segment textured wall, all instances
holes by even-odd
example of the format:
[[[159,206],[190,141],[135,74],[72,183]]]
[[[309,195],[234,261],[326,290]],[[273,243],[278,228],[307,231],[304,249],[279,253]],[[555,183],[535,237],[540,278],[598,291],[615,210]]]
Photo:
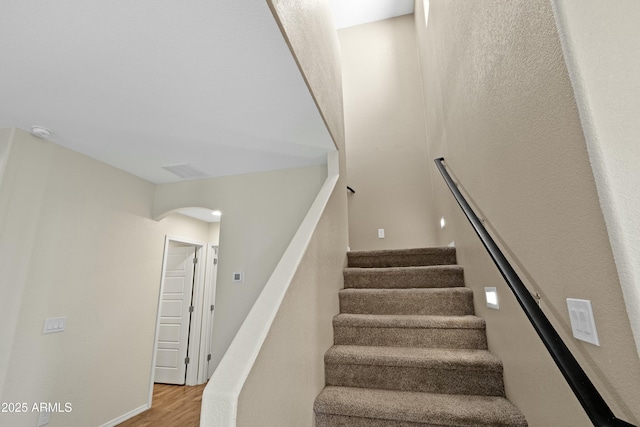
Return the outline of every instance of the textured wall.
[[[5,275],[2,281],[2,317],[7,328],[2,330],[3,401],[36,402],[70,402],[74,406],[71,414],[53,414],[50,426],[100,425],[147,404],[165,235],[205,242],[214,233],[208,224],[180,215],[169,215],[159,221],[151,220],[154,197],[161,198],[168,190],[72,151],[16,130],[0,192],[0,262]],[[313,167],[260,174],[222,178],[218,186],[207,186],[207,180],[177,184],[181,196],[201,192],[210,198],[165,199],[172,208],[210,203],[224,212],[220,240],[220,261],[214,337],[218,339],[215,356],[219,359],[274,267],[326,176],[326,167]],[[67,330],[62,334],[42,335],[42,323],[46,317],[68,316]],[[37,414],[0,414],[0,425],[35,426]],[[231,271],[246,271],[246,283],[231,285]]]
[[[542,308],[618,415],[637,424],[640,417],[640,367],[587,152],[587,147],[549,1],[502,1],[454,2],[431,0],[427,28],[425,30],[423,2],[417,2],[416,18],[424,85],[429,149],[432,157],[445,156],[453,175],[533,292],[540,292]],[[455,240],[468,284],[474,291],[477,313],[487,319],[490,349],[504,360],[507,395],[522,409],[532,426],[567,425],[588,425],[585,415],[500,278],[439,176],[434,175],[434,188],[439,211],[449,223],[440,236],[441,244]],[[590,299],[593,307],[601,344],[600,348],[572,338],[566,305],[567,297]],[[498,286],[500,311],[485,308],[483,286]]]
[[[271,425],[276,426],[314,426],[312,406],[315,397],[324,386],[324,354],[333,342],[331,318],[338,313],[337,290],[342,287],[342,276],[348,238],[344,140],[344,122],[342,108],[342,86],[341,67],[337,35],[334,29],[328,1],[323,0],[292,1],[288,0],[272,0],[272,8],[331,133],[338,150],[340,176],[321,217],[258,357],[239,397],[237,426]],[[330,167],[329,176],[335,173]]]
[[[342,93],[342,77],[340,59],[340,49],[333,22],[332,12],[328,0],[267,0],[304,77],[338,149],[342,146],[344,139],[344,123]]]
[[[209,225],[180,215],[175,215],[158,222],[149,219],[154,188],[151,183],[16,129],[4,182],[0,188],[0,261],[3,273],[2,288],[2,319],[4,324],[13,326],[13,331],[2,331],[2,356],[8,363],[2,394],[2,402],[71,402],[74,411],[67,414],[52,414],[50,426],[78,427],[103,424],[147,403],[165,234],[193,240],[206,241]],[[0,413],[0,425],[35,426],[38,413],[16,414]],[[44,318],[67,316],[67,327],[65,333],[42,335]],[[11,310],[5,310],[4,303],[12,304]]]
[[[0,399],[1,401],[3,387],[9,361],[11,346],[15,331],[15,324],[22,294],[22,289],[11,285],[11,281],[7,280],[3,280],[0,284],[0,289],[3,297],[0,301],[1,312],[4,313],[3,321],[0,327],[0,359]],[[0,200],[4,204],[7,199],[2,185],[10,153],[13,129],[0,129]],[[12,271],[15,258],[7,256],[14,252],[15,248],[7,248],[3,245],[0,245],[0,262],[1,271]],[[6,209],[0,209],[0,235],[4,236],[4,231],[7,213]],[[7,260],[7,262],[1,260]]]
[[[640,163],[640,124],[637,119],[640,108],[640,85],[637,77],[640,73],[640,55],[636,54],[640,39],[640,30],[636,21],[640,13],[640,3],[630,0],[613,2],[556,0],[552,1],[570,76],[573,86],[601,203],[636,343],[636,347],[640,353],[640,225],[636,219],[640,214],[640,175],[638,167]]]
[[[432,188],[429,170],[431,161],[428,154],[424,121],[424,108],[422,96],[413,16],[408,15],[339,30],[342,53],[346,132],[346,151],[348,166],[348,181],[357,193],[349,195],[349,224],[350,246],[352,250],[363,250],[426,247],[435,245],[437,220],[432,200]],[[376,231],[385,228],[385,239],[379,239]]]
[[[280,259],[326,177],[326,165],[209,179],[179,183],[157,185],[154,203],[155,216],[172,211],[181,207],[196,206],[218,209],[222,212],[222,224],[220,230],[218,275],[216,287],[216,310],[214,316],[212,364],[217,366]],[[245,271],[245,282],[237,283],[232,282],[233,272]]]
[[[12,135],[13,130],[9,128],[5,129],[0,129],[0,185],[2,182],[2,177],[4,176],[4,172],[8,160],[9,150],[11,145],[11,141]]]
[[[261,425],[310,427],[314,426],[313,401],[325,385],[324,370],[324,354],[333,343],[332,318],[339,312],[337,291],[342,288],[342,271],[345,263],[346,229],[343,188],[336,186],[298,268],[264,344],[239,397],[237,426],[249,427]]]

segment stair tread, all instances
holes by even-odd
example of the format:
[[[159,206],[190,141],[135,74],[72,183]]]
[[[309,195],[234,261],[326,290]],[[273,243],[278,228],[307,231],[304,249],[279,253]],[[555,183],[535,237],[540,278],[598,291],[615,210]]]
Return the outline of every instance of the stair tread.
[[[429,265],[427,266],[385,267],[347,267],[344,271],[344,288],[426,288],[463,287],[464,283],[463,268],[457,265]]]
[[[485,320],[479,317],[472,315],[453,316],[439,315],[405,315],[383,314],[358,314],[342,313],[334,317],[333,322],[333,326],[343,327],[347,326],[352,327],[391,328],[428,328],[451,329],[485,329]]]
[[[395,256],[418,255],[427,255],[445,253],[455,253],[455,247],[432,247],[420,248],[398,249],[369,250],[355,250],[347,252],[349,256],[387,256],[391,255]]]
[[[365,426],[486,427],[526,427],[527,423],[521,412],[505,397],[502,360],[486,350],[485,320],[473,315],[473,291],[465,287],[463,268],[456,264],[456,249],[450,247],[390,250],[348,252],[348,266],[344,271],[344,289],[339,291],[340,314],[333,318],[336,344],[324,354],[326,386],[316,399],[314,406],[317,426],[334,427],[349,425]]]
[[[473,290],[463,287],[447,288],[347,288],[339,291],[339,301],[341,313],[364,314],[378,314],[435,315],[474,315],[473,300]]]
[[[320,413],[394,421],[400,421],[442,426],[484,426],[523,427],[527,425],[525,418],[519,410],[505,398],[493,396],[456,395],[346,387],[336,387],[328,386],[320,393],[314,404],[314,410]]]
[[[435,294],[472,294],[473,292],[470,288],[462,287],[452,287],[450,288],[347,288],[339,290],[339,294],[368,295],[388,295],[393,294],[400,295],[407,294],[405,295],[418,294],[424,295]]]
[[[370,365],[416,367],[447,369],[463,368],[468,369],[494,371],[502,371],[502,361],[487,350],[473,349],[453,349],[410,347],[360,346],[354,345],[333,345],[325,354],[325,364],[332,364]]]
[[[447,265],[456,264],[456,255],[455,248],[445,247],[430,248],[399,249],[391,250],[359,251],[348,252],[348,267],[386,267],[420,265]]]
[[[420,272],[443,271],[463,271],[463,267],[458,265],[428,265],[426,266],[407,266],[385,267],[347,267],[343,270],[348,274],[384,274],[400,272]]]

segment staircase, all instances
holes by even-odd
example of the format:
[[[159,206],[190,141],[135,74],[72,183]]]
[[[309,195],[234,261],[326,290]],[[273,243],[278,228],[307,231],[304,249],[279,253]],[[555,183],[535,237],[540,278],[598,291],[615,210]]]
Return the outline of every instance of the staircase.
[[[350,252],[344,274],[345,288],[339,292],[341,313],[334,318],[334,346],[325,353],[326,387],[315,400],[316,427],[519,426],[528,426],[524,417],[505,397],[501,360],[488,352],[484,320],[474,316],[472,291],[464,286],[462,267],[456,266],[455,248],[427,248],[420,249]]]

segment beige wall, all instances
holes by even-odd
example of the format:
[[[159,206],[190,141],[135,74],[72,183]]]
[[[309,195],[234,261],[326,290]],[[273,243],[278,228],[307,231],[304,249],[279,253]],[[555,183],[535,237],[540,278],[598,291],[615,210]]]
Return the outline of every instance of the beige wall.
[[[0,401],[2,401],[2,391],[7,370],[8,360],[11,344],[14,334],[18,305],[21,297],[21,291],[12,286],[9,280],[4,280],[0,282],[0,290],[2,297],[0,300],[0,312],[5,313],[7,317],[2,323],[0,327],[0,337],[5,338],[0,341]],[[1,206],[6,206],[7,196],[2,189],[2,184],[10,152],[13,129],[0,129],[0,198]],[[5,224],[6,220],[6,209],[0,209],[0,236],[4,235]],[[11,263],[0,262],[1,271],[12,271],[5,268],[11,268]],[[10,253],[10,248],[6,248],[0,242],[0,254]]]
[[[222,212],[219,243],[219,259],[216,289],[216,309],[214,314],[212,363],[217,366],[281,257],[326,177],[326,166],[310,167],[199,180],[195,181],[157,185],[153,207],[154,218],[181,207],[196,206],[217,209]],[[245,282],[237,283],[232,282],[233,272],[245,272]]]
[[[267,0],[277,22],[292,52],[337,148],[340,149],[344,140],[344,121],[342,91],[342,74],[340,62],[340,49],[334,26],[329,0]],[[341,174],[344,175],[344,162],[341,162]]]
[[[10,149],[12,136],[12,129],[0,129],[0,185],[2,184],[2,180],[6,166]]]
[[[210,225],[181,215],[169,215],[159,221],[151,219],[156,187],[151,183],[16,129],[0,193],[0,264],[5,275],[2,281],[2,316],[3,320],[1,356],[3,376],[2,400],[18,402],[71,402],[74,410],[68,414],[53,414],[49,425],[71,427],[104,424],[147,403],[165,235],[204,242],[215,232]],[[280,242],[295,229],[306,208],[298,205],[314,195],[326,174],[322,167],[239,178],[243,185],[231,187],[221,208],[226,214],[222,230],[220,264],[226,261],[228,273],[236,268],[243,268],[247,274],[243,296],[251,293],[251,286],[260,281],[258,274],[270,275],[265,264],[284,250]],[[35,426],[38,414],[0,414],[0,425]],[[67,329],[63,334],[42,335],[43,319],[67,315]],[[226,295],[218,296],[216,303],[228,307],[234,303],[225,304]],[[6,145],[6,130],[0,133],[0,147]],[[216,313],[216,321],[223,322],[225,317]],[[226,241],[228,250],[222,251]]]
[[[419,68],[413,17],[409,15],[339,30],[342,53],[348,172],[348,183],[357,193],[349,195],[349,223],[350,245],[352,250],[389,249],[433,246],[436,242],[436,227],[438,222],[431,199],[430,157],[427,149]],[[385,239],[378,239],[379,228],[385,229]]]
[[[0,144],[2,155],[2,179],[0,183],[0,271],[4,274],[0,284],[1,296],[0,303],[2,318],[0,329],[0,395],[1,401],[5,401],[4,385],[7,374],[20,306],[27,277],[29,261],[36,237],[36,228],[28,225],[36,222],[40,214],[43,189],[47,173],[46,167],[48,163],[48,147],[38,150],[36,146],[13,148],[13,129],[2,130]],[[29,173],[21,173],[21,163],[28,162],[30,157],[33,168],[25,168]],[[9,162],[9,157],[14,157],[13,152],[21,148],[18,161]]]
[[[638,351],[640,354],[640,244],[640,225],[636,219],[640,213],[640,174],[637,169],[640,162],[640,124],[637,118],[640,111],[640,87],[637,76],[640,72],[640,55],[632,54],[640,43],[640,28],[637,24],[637,18],[640,14],[640,3],[633,0],[606,2],[594,0],[552,0],[570,76],[574,90],[600,200],[608,231]]]
[[[209,225],[209,233],[208,242],[212,245],[217,245],[219,244],[219,240],[221,223],[219,222],[214,222]]]
[[[445,156],[450,169],[520,273],[531,291],[542,294],[542,308],[618,416],[636,424],[640,419],[640,367],[595,186],[572,88],[568,76],[549,1],[510,1],[454,2],[431,0],[427,30],[421,1],[417,2],[416,19],[424,84],[429,149],[432,157]],[[455,239],[460,263],[465,267],[466,284],[474,290],[477,314],[486,318],[490,349],[504,360],[507,396],[522,409],[532,427],[555,425],[589,425],[588,420],[506,288],[436,171],[432,168],[438,210],[448,221],[447,229],[440,236],[441,244]],[[601,347],[572,339],[565,300],[568,296],[592,300]],[[500,311],[486,309],[482,290],[484,286],[498,286]]]
[[[324,385],[324,353],[333,343],[332,317],[338,313],[337,289],[342,288],[342,271],[344,266],[348,234],[343,121],[339,53],[337,39],[326,0],[297,2],[299,7],[291,8],[288,1],[277,1],[274,10],[301,69],[316,99],[340,153],[340,177],[309,244],[258,357],[239,397],[237,426],[271,425],[276,426],[314,426],[313,401]]]
[[[15,323],[14,337],[8,350],[9,363],[2,395],[3,401],[22,402],[70,402],[74,410],[68,414],[52,414],[50,426],[77,426],[100,425],[146,403],[148,394],[159,285],[165,234],[196,240],[206,240],[209,225],[177,214],[158,222],[149,219],[154,185],[81,155],[16,130],[4,185],[1,189],[3,226],[1,239],[3,271],[11,272],[5,283],[15,291],[11,298],[17,309],[2,311],[3,321]],[[0,425],[34,426],[38,417],[37,413],[22,414],[1,414]],[[67,329],[63,334],[42,335],[44,318],[67,316]],[[12,268],[5,269],[4,263],[12,263]],[[7,294],[3,288],[3,304]]]
[[[345,265],[347,234],[345,194],[342,187],[337,185],[309,244],[255,363],[239,397],[237,425],[249,427],[261,425],[270,426],[314,426],[313,401],[325,385],[324,370],[324,354],[333,343],[332,318],[339,312],[337,291],[343,287],[342,272]]]

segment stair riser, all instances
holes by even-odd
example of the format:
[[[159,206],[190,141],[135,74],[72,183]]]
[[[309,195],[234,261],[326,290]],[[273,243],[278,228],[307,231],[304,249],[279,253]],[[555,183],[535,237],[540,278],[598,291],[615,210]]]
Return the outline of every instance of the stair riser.
[[[373,267],[377,267],[381,268],[386,267],[428,266],[433,265],[452,265],[456,264],[456,260],[455,253],[448,253],[421,254],[398,256],[388,255],[390,256],[360,256],[349,254],[348,259],[348,267],[361,267],[366,268]]]
[[[320,423],[316,426],[330,427],[335,426],[353,427],[388,426],[487,427],[527,427],[526,421],[520,412],[503,397],[491,396],[471,396],[405,392],[342,387],[328,387],[323,390],[314,403],[314,411]]]
[[[325,388],[314,403],[315,427],[526,427],[526,421],[520,412],[505,399],[502,364],[498,358],[488,352],[484,320],[474,316],[473,292],[464,286],[463,268],[456,265],[455,248],[421,248],[404,250],[358,251],[348,253],[348,267],[344,272],[344,289],[339,292],[340,314],[333,319],[335,345],[325,353]]]
[[[316,412],[315,417],[316,420],[315,427],[443,427],[443,424],[430,424],[378,419],[346,416],[321,413]]]
[[[340,313],[365,314],[401,314],[440,315],[474,315],[473,296],[471,292],[460,292],[425,294],[400,294],[396,293],[380,294],[357,294],[340,292]]]
[[[462,349],[478,349],[483,350],[487,349],[485,329],[438,329],[416,328],[379,328],[357,327],[336,327],[334,329],[334,339],[336,345],[386,346],[439,348]]]
[[[337,364],[327,364],[325,369],[326,381],[326,386],[339,386],[437,393],[452,394],[466,394],[496,396],[504,396],[504,388],[502,380],[502,370],[495,371],[459,368],[453,369],[395,366],[365,365]]]
[[[433,288],[464,287],[463,271],[459,268],[452,268],[450,269],[422,270],[412,270],[404,271],[400,270],[386,271],[379,271],[373,272],[366,269],[362,271],[345,271],[344,278],[344,288]]]
[[[498,424],[494,423],[488,423],[473,419],[463,422],[459,422],[454,425],[448,422],[444,424],[440,422],[432,423],[424,423],[379,419],[331,414],[316,412],[315,414],[316,422],[315,427],[504,427],[512,427],[516,426],[523,427],[527,427],[526,421],[519,421],[511,423]]]

